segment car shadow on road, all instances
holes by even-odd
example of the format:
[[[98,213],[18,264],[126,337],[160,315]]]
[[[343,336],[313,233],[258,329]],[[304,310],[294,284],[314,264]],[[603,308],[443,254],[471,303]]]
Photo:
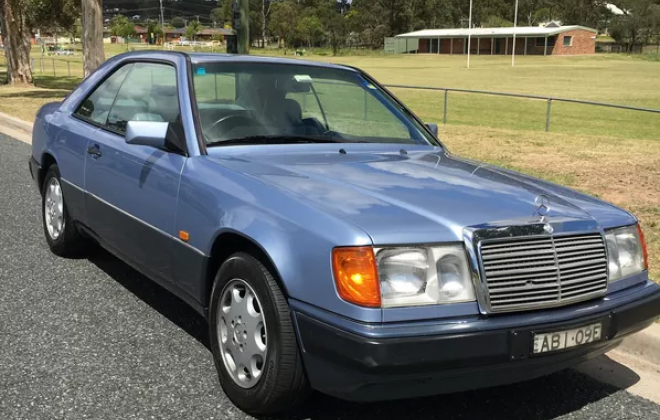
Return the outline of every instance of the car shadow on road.
[[[169,320],[185,331],[199,342],[209,349],[208,328],[206,320],[186,303],[153,281],[137,271],[105,250],[99,248],[88,257],[89,261],[98,267],[133,294]]]
[[[430,397],[374,403],[357,403],[344,401],[328,396],[316,393],[301,407],[290,413],[272,417],[264,416],[259,420],[356,420],[401,420],[405,419],[424,420],[437,419],[488,420],[549,420],[571,413],[598,402],[637,383],[640,379],[632,370],[602,355],[593,362],[588,362],[589,369],[567,370],[545,377],[513,385]],[[157,284],[136,271],[104,250],[98,250],[88,259],[132,293],[209,349],[208,327],[205,319],[185,303]],[[601,376],[617,375],[616,386],[605,384],[594,379],[583,372],[598,370]]]
[[[404,419],[425,420],[437,419],[486,420],[551,420],[580,410],[589,405],[596,404],[608,397],[635,383],[638,379],[621,388],[601,383],[582,373],[570,369],[545,377],[512,385],[430,397],[374,403],[356,403],[343,401],[316,393],[308,402],[295,412],[288,415],[275,417],[265,417],[260,420],[274,419],[281,420],[341,420],[345,419],[376,420],[400,420]],[[628,369],[617,364],[622,369]]]

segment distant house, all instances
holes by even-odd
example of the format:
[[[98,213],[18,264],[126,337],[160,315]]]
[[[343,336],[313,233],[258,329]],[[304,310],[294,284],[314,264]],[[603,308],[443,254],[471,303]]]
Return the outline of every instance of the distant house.
[[[227,29],[221,28],[217,29],[213,28],[205,28],[196,34],[195,40],[200,41],[211,41],[215,35],[222,36],[225,40],[227,36],[232,35],[232,31]],[[164,29],[165,42],[177,42],[180,38],[185,36],[186,28],[176,28],[172,29]]]
[[[195,40],[200,41],[211,41],[215,35],[221,35],[225,40],[227,36],[232,34],[232,30],[224,29],[203,28],[195,37]],[[164,42],[177,42],[183,37],[185,37],[186,28],[166,28],[163,30],[164,36]],[[148,28],[136,25],[135,27],[136,37],[129,42],[149,43],[150,35],[148,32]],[[123,39],[119,37],[111,36],[108,27],[104,31],[104,37],[108,39],[107,43],[124,43]]]
[[[574,55],[595,54],[597,29],[580,26],[560,26],[555,23],[540,27],[469,28],[423,30],[399,35],[395,37],[394,53],[467,54],[468,42],[468,35],[472,38],[470,45],[470,53],[477,55],[511,55],[515,49],[516,55]],[[514,32],[516,36],[515,47],[513,39]]]

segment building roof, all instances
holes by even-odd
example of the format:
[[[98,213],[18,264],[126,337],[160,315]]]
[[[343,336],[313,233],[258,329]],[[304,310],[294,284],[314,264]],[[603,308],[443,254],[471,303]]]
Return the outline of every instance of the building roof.
[[[395,38],[436,38],[467,37],[469,34],[474,37],[500,37],[513,36],[514,32],[517,36],[538,37],[542,37],[555,35],[573,30],[583,30],[597,33],[596,29],[580,26],[573,25],[571,26],[539,27],[520,27],[482,28],[476,28],[470,29],[466,28],[446,29],[429,29],[398,35]]]

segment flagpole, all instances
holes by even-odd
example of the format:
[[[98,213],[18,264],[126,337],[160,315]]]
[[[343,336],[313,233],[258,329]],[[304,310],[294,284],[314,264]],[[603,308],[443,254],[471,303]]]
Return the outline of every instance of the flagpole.
[[[515,3],[514,25],[513,36],[513,40],[512,61],[512,67],[515,66],[516,41],[516,32],[517,26],[518,12],[518,8],[519,0],[516,0]]]
[[[470,66],[470,56],[471,38],[472,18],[472,12],[473,0],[470,0],[469,19],[468,35],[467,58],[467,67],[469,70]]]

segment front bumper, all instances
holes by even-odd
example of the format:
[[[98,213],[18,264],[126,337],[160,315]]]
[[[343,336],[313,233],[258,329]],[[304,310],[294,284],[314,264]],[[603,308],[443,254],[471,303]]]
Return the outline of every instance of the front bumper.
[[[453,392],[518,382],[545,375],[577,364],[602,354],[618,346],[623,338],[652,324],[660,315],[660,287],[653,282],[648,283],[597,300],[558,309],[525,313],[400,324],[363,324],[343,319],[331,320],[327,313],[321,316],[315,311],[304,311],[304,305],[292,305],[307,374],[313,387],[322,392],[349,400],[366,401],[413,397]],[[532,355],[532,333],[561,331],[602,321],[604,338],[598,342],[546,355]]]

